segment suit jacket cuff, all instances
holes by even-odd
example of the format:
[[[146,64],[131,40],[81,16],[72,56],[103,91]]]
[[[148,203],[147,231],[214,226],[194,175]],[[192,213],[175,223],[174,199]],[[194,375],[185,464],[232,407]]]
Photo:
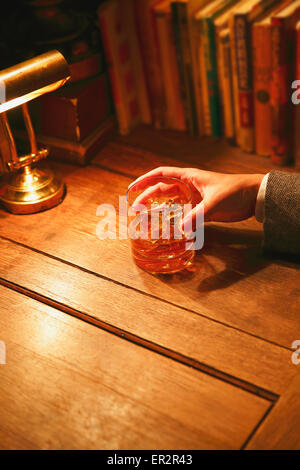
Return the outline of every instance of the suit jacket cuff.
[[[269,174],[268,172],[264,177],[261,183],[257,196],[255,211],[255,216],[257,220],[258,221],[262,223],[263,223],[265,214],[265,200],[266,190]]]
[[[264,232],[264,249],[268,251],[273,251],[300,255],[300,174],[296,173],[289,173],[276,170],[272,170],[269,175],[265,196],[265,213],[263,226]]]

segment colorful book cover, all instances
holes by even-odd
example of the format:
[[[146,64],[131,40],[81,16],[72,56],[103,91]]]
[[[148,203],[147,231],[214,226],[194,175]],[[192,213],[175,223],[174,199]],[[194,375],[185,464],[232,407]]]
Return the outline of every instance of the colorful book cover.
[[[212,134],[215,138],[221,136],[222,132],[220,109],[220,102],[218,76],[217,55],[214,21],[236,2],[236,0],[219,0],[212,3],[209,10],[205,9],[201,11],[201,10],[195,15],[195,19],[199,20],[200,24],[202,39],[204,59],[206,78],[208,89],[204,92],[208,94]]]
[[[159,61],[158,51],[156,46],[155,27],[153,11],[153,7],[161,1],[159,0],[134,0],[134,10],[138,36],[141,49],[142,58],[144,66],[151,108],[152,117],[155,127],[158,129],[165,127],[165,101],[161,71]]]
[[[140,110],[134,71],[131,54],[130,45],[126,29],[122,20],[121,11],[118,0],[112,0],[101,5],[98,9],[98,15],[108,69],[119,127],[119,132],[124,135],[128,134],[132,128],[140,121]]]
[[[205,67],[204,46],[203,41],[199,38],[198,55],[199,53],[198,62],[199,75],[201,82],[201,86],[199,89],[199,93],[201,93],[202,107],[203,131],[206,136],[212,136],[212,123],[210,110],[209,95],[208,89],[207,76]],[[200,35],[201,37],[201,30]]]
[[[251,60],[249,56],[249,47],[248,49],[250,28],[245,14],[235,15],[235,48],[238,82],[238,98],[239,110],[240,140],[240,145],[242,149],[249,152],[253,152],[253,107],[251,101],[252,79],[251,64]]]
[[[239,0],[238,2],[233,4],[220,15],[215,18],[213,22],[215,35],[217,64],[219,91],[219,98],[221,111],[222,125],[222,131],[231,142],[234,142],[235,134],[235,124],[233,90],[233,75],[230,42],[229,20],[233,12],[238,8],[245,3],[246,0]]]
[[[166,106],[166,111],[165,124],[166,128],[177,130],[186,130],[183,103],[180,90],[180,86],[178,66],[176,55],[175,45],[172,24],[170,0],[163,0],[154,6],[155,24],[156,29],[157,45],[160,62]]]
[[[120,4],[122,19],[127,31],[132,61],[133,69],[135,76],[135,81],[140,110],[141,121],[146,124],[150,124],[152,121],[152,117],[149,100],[148,91],[146,84],[146,76],[142,59],[140,45],[137,34],[137,29],[136,20],[134,12],[134,0],[123,0],[118,4]]]
[[[272,68],[271,21],[272,15],[285,7],[291,1],[288,0],[275,7],[275,11],[262,20],[254,22],[252,28],[252,49],[253,71],[253,90],[254,110],[255,152],[260,155],[267,156],[271,156],[271,112],[270,93],[272,78]]]
[[[198,51],[198,59],[197,66],[200,79],[201,83],[201,87],[198,89],[201,94],[204,135],[209,136],[213,135],[210,101],[209,84],[207,75],[206,70],[206,59],[205,55],[207,52],[207,37],[203,34],[201,22],[202,15],[208,15],[208,13],[215,10],[217,6],[220,2],[220,0],[216,0],[210,3],[199,10],[195,12],[194,18],[194,22],[195,28],[198,32],[198,39],[197,43]]]
[[[223,130],[224,134],[228,139],[232,140],[235,134],[234,127],[234,109],[233,94],[232,73],[232,69],[230,47],[230,35],[229,28],[224,28],[219,34],[220,41],[219,44],[219,58],[218,62],[219,66],[220,99],[223,119]]]
[[[235,126],[236,143],[242,147],[246,151],[253,151],[254,144],[253,111],[252,80],[252,74],[250,23],[259,17],[262,13],[267,11],[278,0],[248,0],[236,9],[230,17],[229,22],[232,60],[233,80],[234,102]]]
[[[255,4],[245,11],[239,12],[234,15],[235,52],[236,58],[238,85],[238,91],[239,121],[240,145],[243,150],[250,152],[254,152],[254,120],[253,101],[252,60],[251,37],[251,26],[254,21],[265,14],[276,4],[277,0],[265,0]]]
[[[271,156],[271,116],[270,95],[271,79],[272,75],[271,66],[271,17],[253,25],[252,34],[253,79],[254,105],[255,148],[256,153],[260,155]]]
[[[173,1],[171,2],[172,18],[174,33],[177,56],[181,89],[181,95],[183,100],[186,128],[190,135],[198,135],[198,126],[195,102],[195,97],[192,78],[192,71],[191,56],[188,31],[187,10],[187,2]]]
[[[271,156],[273,163],[280,165],[288,163],[292,160],[293,145],[292,144],[293,136],[292,131],[294,123],[293,121],[295,110],[291,100],[291,85],[294,79],[296,63],[295,59],[296,49],[296,25],[300,18],[300,0],[294,2],[276,15],[272,16],[271,27],[272,59],[272,76],[271,99],[272,131],[272,151]]]
[[[171,0],[173,24],[179,69],[180,75],[181,89],[184,105],[187,129],[191,135],[203,135],[203,122],[201,96],[201,82],[198,70],[198,58],[197,33],[194,29],[194,14],[197,9],[208,3],[208,0]]]
[[[201,44],[201,32],[197,26],[194,18],[197,11],[201,8],[212,3],[211,1],[203,0],[189,0],[187,7],[188,11],[188,30],[190,43],[192,71],[192,77],[196,111],[196,115],[198,131],[198,135],[205,135],[205,124],[204,105],[202,95],[202,76],[199,64],[199,44]]]

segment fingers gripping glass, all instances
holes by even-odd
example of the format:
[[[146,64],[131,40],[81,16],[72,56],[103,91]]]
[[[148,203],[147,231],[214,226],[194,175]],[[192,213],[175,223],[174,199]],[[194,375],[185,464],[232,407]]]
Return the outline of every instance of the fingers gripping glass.
[[[186,212],[191,209],[192,193],[190,186],[179,179],[171,177],[149,177],[132,184],[127,191],[127,201],[129,205],[128,216],[128,233],[131,240],[132,254],[137,265],[147,271],[154,273],[172,273],[184,270],[192,265],[195,251],[188,249],[190,239],[182,230],[181,223]]]

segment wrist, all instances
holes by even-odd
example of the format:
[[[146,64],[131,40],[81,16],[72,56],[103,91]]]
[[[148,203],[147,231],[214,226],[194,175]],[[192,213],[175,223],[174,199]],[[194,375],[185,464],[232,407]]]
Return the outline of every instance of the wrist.
[[[253,193],[256,198],[263,179],[265,175],[263,174],[252,174],[254,175],[249,175],[251,178],[250,183],[253,190]]]
[[[252,175],[247,175],[247,185],[248,191],[250,195],[251,212],[251,216],[255,215],[257,199],[260,187],[264,177],[264,174],[250,174]]]

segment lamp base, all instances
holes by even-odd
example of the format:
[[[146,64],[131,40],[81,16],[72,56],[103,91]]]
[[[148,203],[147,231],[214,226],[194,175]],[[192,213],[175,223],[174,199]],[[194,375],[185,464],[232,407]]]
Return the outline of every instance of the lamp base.
[[[4,184],[0,189],[0,203],[10,212],[17,214],[29,214],[38,212],[52,208],[61,202],[65,193],[65,185],[54,173],[50,168],[44,168],[40,169],[36,167],[26,166],[15,174],[7,175]]]

